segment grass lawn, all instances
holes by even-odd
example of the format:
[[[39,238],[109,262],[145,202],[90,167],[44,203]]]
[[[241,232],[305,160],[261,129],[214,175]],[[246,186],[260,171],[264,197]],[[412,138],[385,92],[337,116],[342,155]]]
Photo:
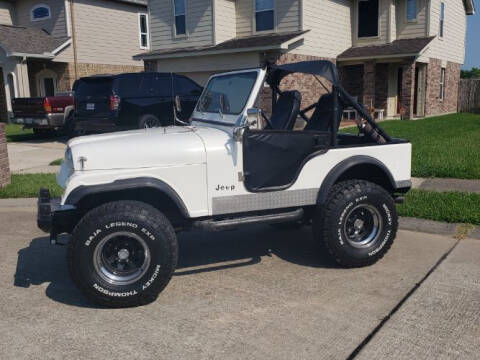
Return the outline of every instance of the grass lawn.
[[[59,196],[63,193],[63,189],[56,184],[56,174],[12,174],[11,179],[11,184],[3,188],[0,188],[0,198],[20,198],[37,197],[41,187],[48,188],[52,196]]]
[[[440,177],[451,178],[480,179],[480,115],[476,114],[462,113],[411,121],[402,121],[396,120],[380,122],[380,126],[389,134],[394,137],[406,138],[410,140],[413,146],[412,163],[412,176],[419,177]],[[356,133],[356,128],[341,129],[343,131]]]
[[[452,223],[467,223],[476,225],[480,225],[480,194],[453,192],[438,192],[412,189],[406,196],[404,204],[396,205],[400,216],[414,217]]]
[[[13,124],[7,124],[6,129],[6,134],[7,142],[17,142],[22,141],[31,140],[35,139],[35,137],[32,129],[28,129],[22,130],[22,126],[21,125]]]

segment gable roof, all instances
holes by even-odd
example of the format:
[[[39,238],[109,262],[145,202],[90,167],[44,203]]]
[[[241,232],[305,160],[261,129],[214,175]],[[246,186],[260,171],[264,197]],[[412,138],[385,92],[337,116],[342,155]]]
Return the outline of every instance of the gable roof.
[[[435,37],[418,37],[420,38],[402,39],[396,40],[388,44],[363,46],[359,47],[351,47],[338,56],[338,60],[356,60],[376,58],[387,57],[402,57],[419,55],[422,51]]]
[[[139,54],[132,57],[137,60],[155,58],[153,59],[203,55],[226,53],[230,53],[252,51],[268,50],[285,48],[292,43],[302,39],[302,35],[309,31],[299,31],[284,33],[275,33],[234,38],[215,45],[196,47],[184,47],[169,49],[161,49]]]
[[[69,40],[69,38],[56,38],[39,29],[31,27],[14,26],[6,25],[0,25],[0,46],[7,54],[7,56],[19,56],[42,57],[49,57],[53,58],[55,50],[59,48]]]

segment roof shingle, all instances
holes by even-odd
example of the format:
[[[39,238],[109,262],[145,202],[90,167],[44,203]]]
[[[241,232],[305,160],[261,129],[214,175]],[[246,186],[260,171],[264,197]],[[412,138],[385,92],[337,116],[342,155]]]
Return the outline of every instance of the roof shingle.
[[[0,25],[0,44],[9,54],[16,53],[42,55],[49,54],[54,50],[67,41],[70,38],[55,38],[44,31],[35,28],[5,25]]]
[[[306,31],[300,31],[284,33],[275,33],[245,37],[239,37],[231,39],[216,45],[197,47],[184,47],[169,49],[156,50],[136,55],[133,57],[139,59],[155,55],[160,56],[171,55],[179,53],[197,53],[202,56],[202,52],[219,51],[225,51],[237,49],[257,48],[266,47],[275,47],[304,34],[309,30]]]
[[[396,40],[391,43],[387,44],[356,47],[351,47],[338,56],[338,60],[345,60],[357,58],[372,58],[392,56],[392,57],[406,55],[418,55],[435,37],[418,37],[420,38],[402,39]]]

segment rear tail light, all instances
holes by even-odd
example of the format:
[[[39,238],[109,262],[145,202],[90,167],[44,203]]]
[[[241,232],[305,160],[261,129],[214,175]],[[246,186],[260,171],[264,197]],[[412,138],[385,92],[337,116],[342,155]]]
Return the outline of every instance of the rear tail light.
[[[110,98],[110,110],[112,111],[117,110],[119,109],[120,101],[121,101],[120,97],[116,95],[112,95]]]
[[[52,108],[49,98],[45,98],[43,102],[43,106],[46,113],[50,113],[52,112]]]

